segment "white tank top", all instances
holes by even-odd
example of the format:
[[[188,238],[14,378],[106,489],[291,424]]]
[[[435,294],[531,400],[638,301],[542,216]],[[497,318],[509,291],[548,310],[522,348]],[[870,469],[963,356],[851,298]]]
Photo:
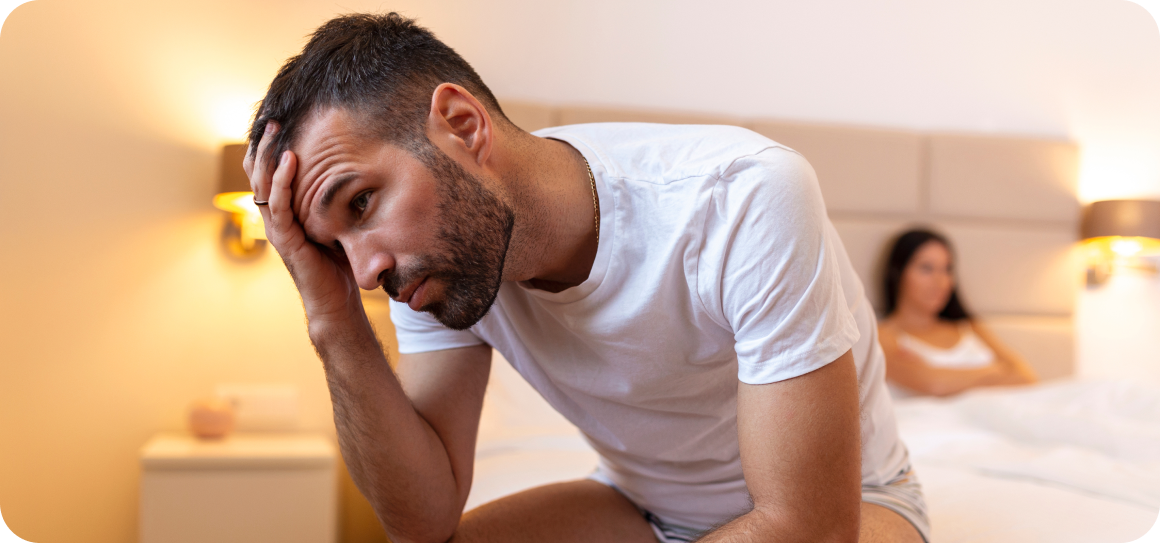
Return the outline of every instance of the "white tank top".
[[[984,367],[992,363],[995,358],[995,353],[974,333],[969,324],[959,324],[960,339],[955,345],[949,348],[939,348],[903,332],[899,332],[898,341],[899,345],[919,355],[931,366],[940,368],[957,369],[970,369]]]

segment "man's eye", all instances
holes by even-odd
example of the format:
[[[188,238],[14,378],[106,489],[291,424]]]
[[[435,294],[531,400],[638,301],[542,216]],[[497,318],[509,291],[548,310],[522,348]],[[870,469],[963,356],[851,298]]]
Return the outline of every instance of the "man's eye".
[[[370,192],[365,192],[360,194],[352,201],[352,205],[357,209],[361,211],[365,210],[369,202]]]

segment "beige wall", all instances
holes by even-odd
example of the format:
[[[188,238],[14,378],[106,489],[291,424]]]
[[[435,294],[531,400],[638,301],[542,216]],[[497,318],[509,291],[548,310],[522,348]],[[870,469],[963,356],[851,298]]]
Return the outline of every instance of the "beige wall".
[[[21,537],[38,543],[136,541],[137,450],[154,431],[183,428],[185,406],[220,382],[282,382],[299,386],[303,428],[334,434],[323,371],[305,335],[302,310],[291,281],[273,250],[254,262],[238,262],[223,254],[218,241],[222,215],[210,206],[219,146],[226,138],[214,126],[215,100],[228,104],[231,94],[262,89],[284,58],[301,46],[301,37],[333,11],[326,4],[283,18],[272,15],[281,2],[96,2],[41,0],[21,6],[5,24],[0,40],[0,250],[3,257],[0,310],[0,502],[5,522]],[[346,530],[375,540],[364,511],[361,519]],[[371,308],[385,322],[382,304]]]
[[[901,0],[878,9],[861,2],[645,2],[419,1],[227,0],[36,0],[15,10],[0,33],[0,260],[0,508],[15,533],[36,542],[124,542],[136,539],[136,449],[153,431],[180,427],[184,405],[220,381],[280,381],[301,387],[305,428],[333,431],[322,371],[308,344],[294,290],[272,252],[256,263],[236,263],[221,254],[216,241],[220,217],[209,205],[218,146],[230,135],[217,128],[216,114],[240,109],[258,98],[280,63],[301,46],[303,36],[334,12],[394,8],[418,16],[474,63],[500,96],[552,103],[588,103],[920,129],[1001,131],[1069,137],[1084,146],[1089,194],[1160,193],[1160,110],[1156,27],[1138,6],[1117,0],[982,0],[974,3]],[[360,505],[363,515],[350,531],[374,539]]]

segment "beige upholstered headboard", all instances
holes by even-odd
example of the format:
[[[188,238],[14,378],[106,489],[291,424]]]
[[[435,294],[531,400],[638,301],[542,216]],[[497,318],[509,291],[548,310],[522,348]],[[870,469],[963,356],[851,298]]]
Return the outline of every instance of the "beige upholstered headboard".
[[[577,107],[560,107],[503,101],[504,111],[513,122],[528,131],[557,125],[596,122],[652,122],[682,124],[732,124],[746,127],[801,152],[816,169],[829,213],[875,305],[880,306],[879,269],[889,240],[907,226],[927,225],[948,235],[955,246],[961,292],[968,306],[1005,341],[1024,355],[1046,380],[1074,373],[1073,313],[1079,277],[1075,243],[1079,206],[1076,196],[1078,148],[1070,142],[1027,138],[921,132],[721,117],[693,114]]]

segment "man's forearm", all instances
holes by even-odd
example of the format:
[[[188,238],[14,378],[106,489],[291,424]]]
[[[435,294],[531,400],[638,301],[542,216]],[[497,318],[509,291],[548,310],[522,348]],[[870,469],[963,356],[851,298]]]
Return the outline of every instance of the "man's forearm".
[[[461,512],[456,482],[447,451],[435,431],[416,411],[390,367],[369,323],[365,319],[340,325],[311,326],[310,337],[324,365],[333,407],[340,448],[353,480],[370,502],[394,541],[444,541],[453,533]]]

